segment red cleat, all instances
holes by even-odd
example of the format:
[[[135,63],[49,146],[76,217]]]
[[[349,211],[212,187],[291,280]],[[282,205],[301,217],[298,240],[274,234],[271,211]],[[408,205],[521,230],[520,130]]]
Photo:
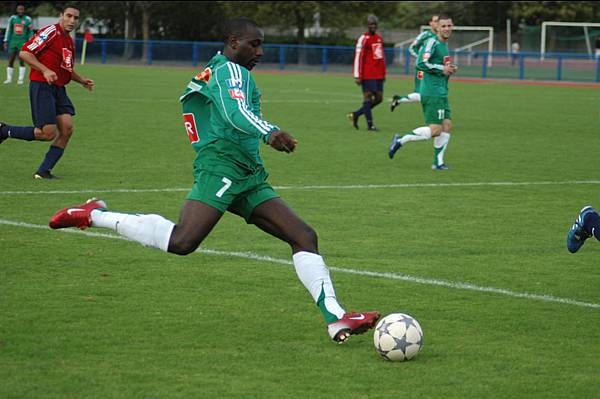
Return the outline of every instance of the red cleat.
[[[49,223],[49,225],[52,229],[56,229],[72,227],[76,227],[83,230],[91,226],[91,211],[95,209],[106,209],[106,202],[92,198],[88,200],[85,204],[65,208],[54,214]]]
[[[330,336],[335,342],[342,343],[351,335],[363,334],[370,329],[373,328],[380,317],[380,313],[375,311],[376,312],[370,312],[358,313],[354,312],[345,314],[342,319],[339,320],[328,325],[328,332]]]

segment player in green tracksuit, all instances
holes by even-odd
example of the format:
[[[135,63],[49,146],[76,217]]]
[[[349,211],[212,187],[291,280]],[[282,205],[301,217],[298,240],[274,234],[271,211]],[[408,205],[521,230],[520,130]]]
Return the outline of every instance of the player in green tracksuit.
[[[391,142],[388,154],[391,160],[398,150],[408,142],[426,140],[434,138],[434,160],[431,169],[440,170],[447,170],[448,166],[444,163],[444,154],[450,138],[451,124],[451,113],[448,101],[448,85],[449,77],[457,71],[458,67],[452,64],[447,46],[447,42],[452,32],[453,23],[451,17],[441,16],[438,22],[439,30],[437,38],[430,38],[420,52],[417,64],[424,73],[420,88],[421,101],[425,122],[428,126],[420,127],[405,135],[396,134]]]
[[[414,80],[415,86],[414,92],[405,96],[397,95],[393,96],[390,108],[392,112],[399,105],[403,103],[414,103],[420,101],[420,83],[423,78],[424,73],[422,69],[418,66],[417,62],[420,50],[429,39],[437,37],[438,22],[439,16],[434,14],[430,19],[429,23],[431,30],[425,30],[419,34],[409,47],[409,52],[411,56],[415,58],[415,76]]]
[[[4,39],[4,50],[9,53],[9,59],[7,69],[7,78],[4,82],[4,84],[12,83],[14,69],[13,67],[15,59],[20,51],[22,46],[33,36],[32,23],[32,19],[28,16],[24,14],[26,8],[22,5],[18,5],[16,10],[17,14],[10,17]],[[26,70],[24,62],[19,58],[20,67],[19,70],[18,84],[23,84]]]
[[[181,210],[179,223],[175,224],[159,215],[128,214],[108,211],[103,201],[96,200],[56,212],[49,224],[53,228],[80,227],[98,227],[109,228],[134,241],[175,254],[186,255],[194,252],[218,222],[226,211],[242,216],[246,221],[290,245],[296,274],[316,302],[327,324],[327,331],[332,340],[343,343],[349,335],[363,333],[374,326],[379,316],[379,312],[347,313],[338,303],[328,269],[318,251],[316,232],[294,213],[267,182],[267,174],[259,154],[260,141],[279,151],[293,153],[298,141],[289,134],[263,119],[260,108],[260,93],[250,72],[263,54],[264,33],[254,22],[245,18],[237,18],[227,23],[225,49],[210,60],[206,68],[189,83],[181,97],[185,130],[196,155],[193,166],[194,184]],[[245,295],[242,291],[231,295]]]

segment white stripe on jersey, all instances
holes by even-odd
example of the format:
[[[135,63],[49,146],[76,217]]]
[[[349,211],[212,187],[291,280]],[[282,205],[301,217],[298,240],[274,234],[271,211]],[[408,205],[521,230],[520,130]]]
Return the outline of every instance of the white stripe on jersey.
[[[255,127],[260,133],[264,135],[269,134],[267,129],[262,122],[265,122],[260,120],[248,109],[246,101],[240,99],[236,99],[240,113],[245,117],[247,121]],[[231,75],[235,80],[242,81],[242,74],[241,70],[238,65],[230,62],[228,62],[227,65]]]
[[[248,95],[246,96],[246,100],[244,103],[244,108],[248,113],[250,117],[258,123],[265,129],[269,130],[275,127],[266,121],[261,119],[248,108]],[[237,75],[240,80],[242,80],[242,72],[240,66],[236,64],[233,64],[234,68],[238,75]],[[249,89],[249,85],[247,85],[247,94]]]
[[[38,42],[38,40],[36,40],[44,34],[47,38],[42,41],[46,42],[48,36],[53,33],[56,29],[55,25],[50,25],[45,29],[37,34],[36,37],[32,43],[28,46],[27,47],[28,50],[32,51],[38,48],[43,42]]]
[[[359,38],[356,45],[354,63],[353,68],[353,72],[354,78],[360,78],[361,57],[363,45],[363,41],[367,40],[364,34],[359,37]]]
[[[426,43],[424,54],[428,52],[431,56],[433,46],[438,42],[435,38],[430,38]],[[445,65],[441,64],[433,64],[426,61],[424,61],[424,62],[428,69],[434,69],[443,70]]]
[[[219,93],[221,101],[221,105],[223,109],[225,115],[227,119],[233,127],[242,132],[249,134],[254,134],[251,132],[249,132],[240,127],[236,125],[232,119],[230,117],[227,111],[223,97],[223,92],[222,87],[221,87],[219,82],[218,75],[219,71],[226,65],[229,67],[228,63],[227,63],[215,69],[215,76],[216,82],[219,88]],[[229,76],[232,76],[231,70],[230,72]]]

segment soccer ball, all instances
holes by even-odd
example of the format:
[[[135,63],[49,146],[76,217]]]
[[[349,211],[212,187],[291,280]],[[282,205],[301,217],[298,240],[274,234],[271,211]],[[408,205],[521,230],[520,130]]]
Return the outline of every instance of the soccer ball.
[[[374,345],[378,353],[387,360],[394,361],[403,361],[412,359],[419,353],[423,345],[423,333],[418,321],[409,315],[401,313],[394,313],[383,317],[377,324],[374,331]]]

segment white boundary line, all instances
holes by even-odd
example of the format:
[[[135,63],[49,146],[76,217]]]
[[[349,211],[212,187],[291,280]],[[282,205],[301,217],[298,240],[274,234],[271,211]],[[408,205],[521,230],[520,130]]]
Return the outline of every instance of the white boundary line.
[[[551,295],[529,293],[512,291],[507,289],[491,287],[479,286],[469,283],[455,282],[407,275],[387,272],[376,272],[336,267],[330,267],[328,269],[340,273],[345,273],[363,276],[381,278],[391,280],[396,280],[420,284],[437,286],[455,289],[497,294],[515,298],[519,298],[550,303],[557,303],[588,308],[600,309],[600,304],[579,301],[574,299],[556,297]],[[288,266],[292,266],[293,262],[289,260],[273,258],[268,256],[259,255],[251,252],[237,252],[221,251],[203,248],[199,248],[196,252],[209,255],[235,257],[273,263]],[[96,233],[87,231],[82,231],[74,229],[64,229],[60,232],[84,235],[90,237],[97,237],[124,240],[128,241],[126,238],[111,234]],[[50,229],[46,226],[0,219],[0,225],[7,225],[11,226],[44,230]]]
[[[392,184],[343,185],[318,185],[296,186],[273,186],[278,190],[308,190],[333,189],[337,190],[360,189],[377,189],[400,188],[427,188],[450,187],[480,187],[485,186],[494,187],[527,186],[579,185],[596,185],[600,184],[600,180],[589,180],[585,181],[550,181],[528,182],[475,182],[453,183],[414,183]],[[191,188],[165,188],[161,189],[108,189],[60,190],[34,191],[0,191],[0,195],[32,195],[41,194],[45,195],[54,194],[85,194],[108,193],[139,193],[162,192],[187,192]]]

